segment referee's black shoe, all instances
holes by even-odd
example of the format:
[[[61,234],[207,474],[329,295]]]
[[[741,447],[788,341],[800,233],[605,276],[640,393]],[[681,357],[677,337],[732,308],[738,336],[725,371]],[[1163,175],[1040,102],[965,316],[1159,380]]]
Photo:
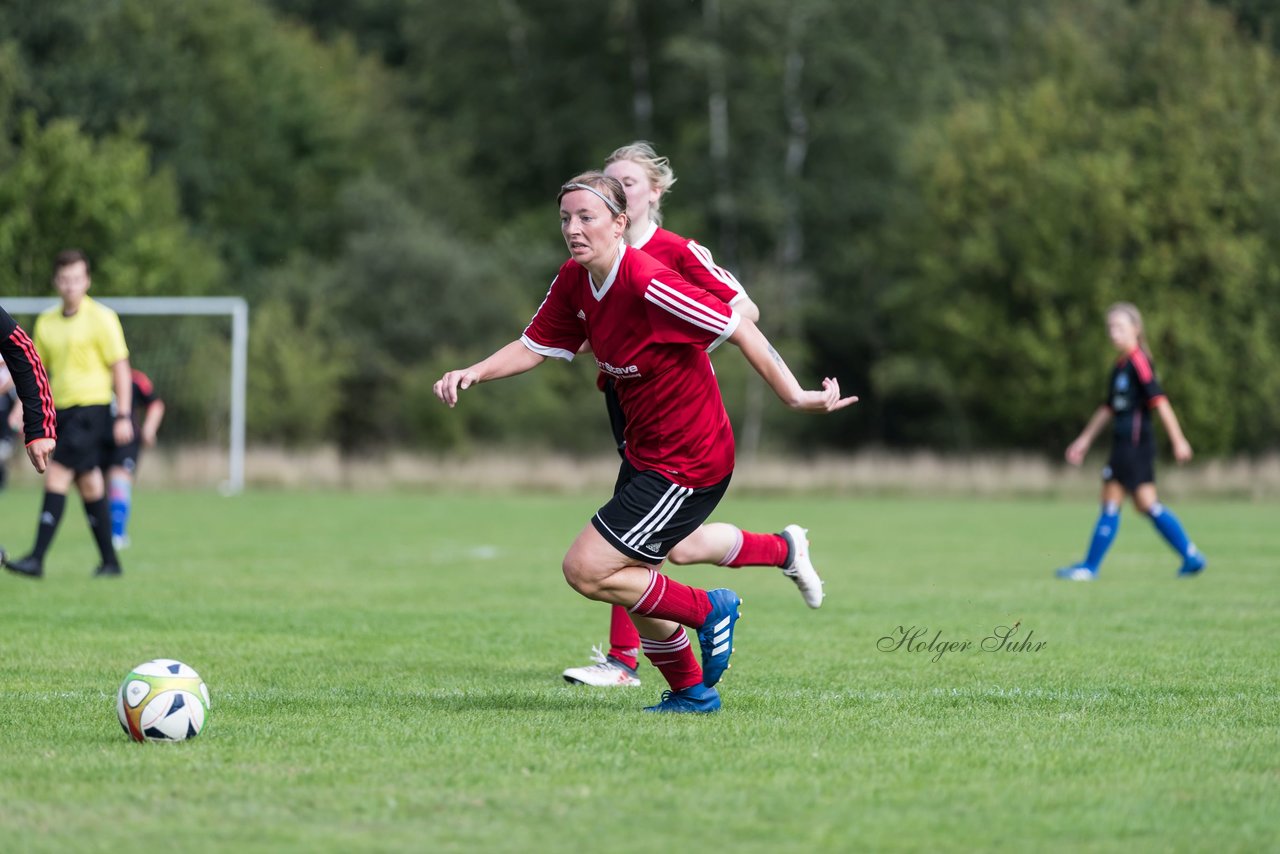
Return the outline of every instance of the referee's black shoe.
[[[104,563],[96,568],[93,574],[96,577],[118,577],[122,575],[122,569],[118,563]]]
[[[10,560],[7,555],[2,558],[4,568],[16,574],[32,578],[41,578],[43,574],[43,564],[41,560],[31,555],[15,560]]]

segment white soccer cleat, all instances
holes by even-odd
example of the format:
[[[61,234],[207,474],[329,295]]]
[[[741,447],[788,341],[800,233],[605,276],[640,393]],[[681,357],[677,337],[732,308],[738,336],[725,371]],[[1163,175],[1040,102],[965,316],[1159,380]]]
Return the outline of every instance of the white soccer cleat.
[[[626,687],[639,686],[641,683],[636,674],[636,670],[616,659],[609,656],[599,647],[593,647],[592,658],[596,663],[592,665],[566,669],[562,675],[566,682],[573,684],[582,684],[597,687]]]
[[[808,607],[815,609],[820,607],[824,599],[823,582],[809,558],[809,541],[807,535],[807,530],[794,523],[785,527],[781,534],[790,543],[791,559],[787,566],[782,568],[782,572],[797,585]]]

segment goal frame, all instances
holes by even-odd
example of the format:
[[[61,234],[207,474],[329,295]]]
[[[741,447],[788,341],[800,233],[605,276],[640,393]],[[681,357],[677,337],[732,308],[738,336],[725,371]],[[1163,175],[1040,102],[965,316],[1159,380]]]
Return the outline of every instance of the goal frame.
[[[122,315],[229,316],[231,321],[230,437],[228,476],[222,487],[223,494],[234,495],[243,491],[245,483],[245,423],[247,384],[248,338],[248,303],[241,297],[174,297],[148,296],[144,297],[94,297],[97,301]],[[1,303],[10,314],[35,315],[59,304],[57,298],[41,297],[5,297]]]

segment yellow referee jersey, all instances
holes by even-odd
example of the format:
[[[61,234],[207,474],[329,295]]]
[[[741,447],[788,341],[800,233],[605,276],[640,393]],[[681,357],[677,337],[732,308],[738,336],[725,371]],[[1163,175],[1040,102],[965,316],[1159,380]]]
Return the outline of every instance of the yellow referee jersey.
[[[75,315],[69,317],[63,316],[61,304],[40,314],[35,324],[34,343],[49,376],[55,407],[59,410],[74,406],[110,404],[114,395],[112,365],[129,357],[122,328],[117,313],[85,295]]]

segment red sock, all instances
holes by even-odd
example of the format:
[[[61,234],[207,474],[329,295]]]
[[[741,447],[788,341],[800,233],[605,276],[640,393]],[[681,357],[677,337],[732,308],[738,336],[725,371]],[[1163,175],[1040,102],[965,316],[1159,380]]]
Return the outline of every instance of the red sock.
[[[778,534],[767,534],[739,531],[739,540],[721,562],[722,566],[734,567],[753,566],[785,566],[788,555],[788,545],[786,539]]]
[[[642,648],[650,663],[660,671],[672,689],[678,691],[692,686],[701,682],[703,674],[698,660],[693,653],[692,647],[684,627],[680,625],[675,633],[665,640],[642,639]]]
[[[637,657],[641,643],[641,638],[626,608],[617,605],[611,607],[610,649],[608,654],[612,657],[617,659],[633,669],[637,666]]]
[[[699,629],[712,609],[706,591],[684,585],[654,570],[650,570],[650,579],[647,589],[637,602],[629,610],[631,614],[671,621]]]

